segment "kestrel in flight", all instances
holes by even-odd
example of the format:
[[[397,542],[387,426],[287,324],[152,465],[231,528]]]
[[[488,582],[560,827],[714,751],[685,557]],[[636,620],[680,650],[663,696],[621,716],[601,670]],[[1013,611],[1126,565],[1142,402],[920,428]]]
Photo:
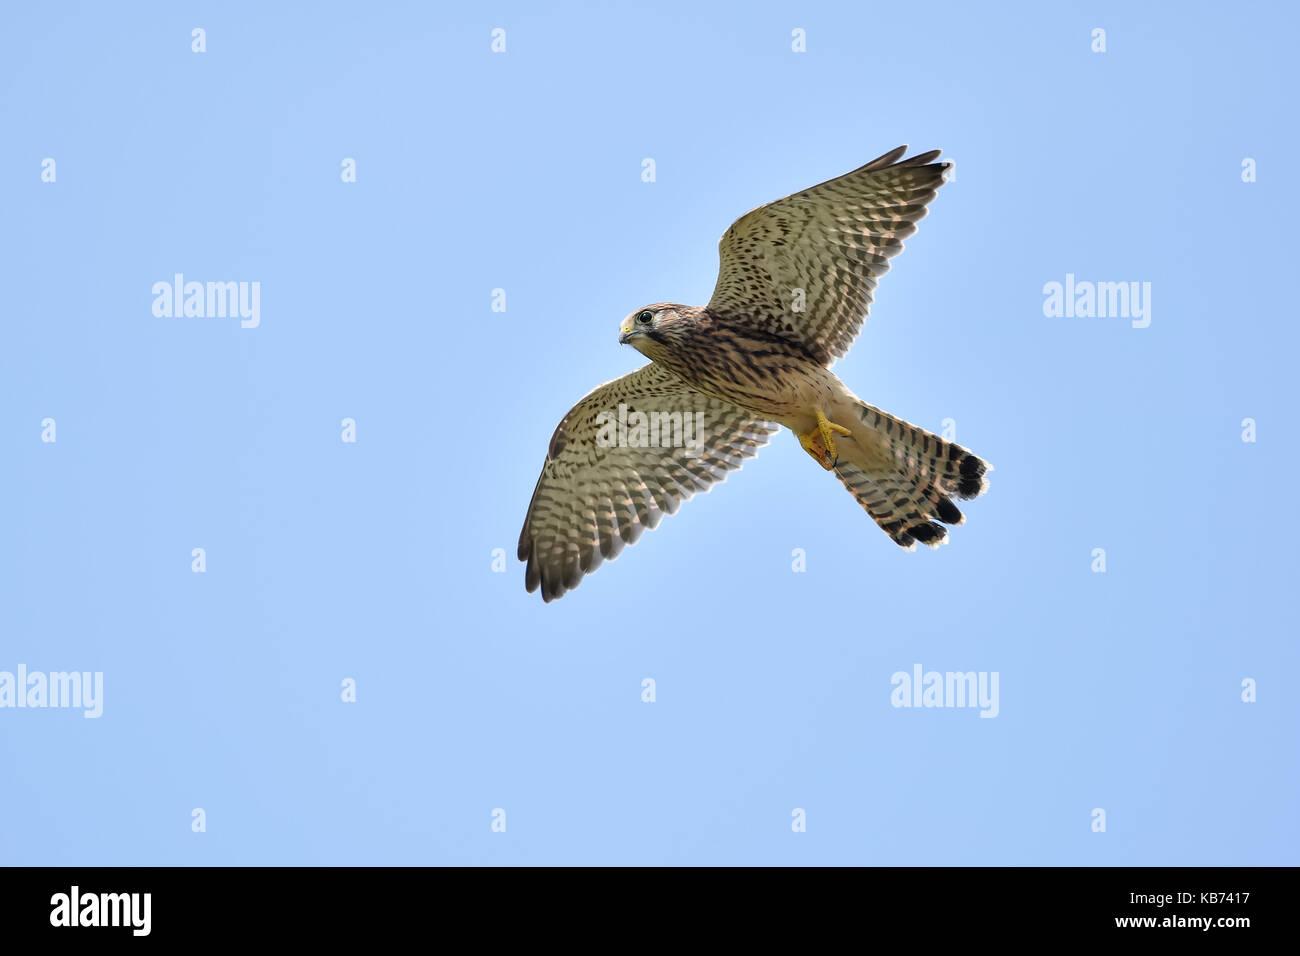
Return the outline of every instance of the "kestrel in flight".
[[[622,321],[619,338],[652,360],[640,369],[596,388],[571,409],[555,430],[517,547],[529,593],[540,587],[545,602],[560,597],[698,491],[705,491],[754,454],[782,424],[791,429],[812,458],[835,475],[896,544],[913,551],[917,540],[934,548],[946,541],[946,525],[964,523],[952,499],[974,499],[986,490],[989,465],[966,449],[862,402],[828,369],[858,337],[878,282],[926,212],[951,164],[937,161],[938,149],[905,159],[904,145],[841,177],[757,208],[734,222],[720,241],[720,273],[712,297],[703,308],[665,302],[641,307]]]

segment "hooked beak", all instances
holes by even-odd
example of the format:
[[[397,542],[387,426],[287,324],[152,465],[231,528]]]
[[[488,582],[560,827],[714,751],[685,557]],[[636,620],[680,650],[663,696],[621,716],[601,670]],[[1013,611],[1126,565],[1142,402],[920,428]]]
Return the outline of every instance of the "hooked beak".
[[[631,323],[626,323],[620,328],[619,341],[620,344],[628,344],[630,340],[639,335],[645,334],[642,330],[635,328]]]

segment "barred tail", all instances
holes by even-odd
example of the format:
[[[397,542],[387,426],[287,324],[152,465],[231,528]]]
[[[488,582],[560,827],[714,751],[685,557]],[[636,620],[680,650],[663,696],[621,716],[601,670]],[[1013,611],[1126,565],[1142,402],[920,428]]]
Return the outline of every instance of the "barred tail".
[[[896,544],[913,551],[917,540],[934,548],[946,542],[947,530],[942,523],[956,526],[964,523],[964,516],[951,499],[974,499],[988,489],[986,474],[992,467],[963,447],[892,416],[870,405],[854,402],[832,419],[849,428],[853,435],[837,439],[838,459],[834,469],[841,482]]]

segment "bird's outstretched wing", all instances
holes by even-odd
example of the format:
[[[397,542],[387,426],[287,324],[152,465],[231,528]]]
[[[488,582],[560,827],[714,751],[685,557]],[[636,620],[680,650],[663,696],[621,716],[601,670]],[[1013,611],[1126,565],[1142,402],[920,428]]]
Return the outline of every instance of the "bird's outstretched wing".
[[[872,302],[877,279],[889,269],[889,259],[903,250],[902,240],[913,234],[951,164],[937,163],[938,149],[902,160],[907,148],[903,145],[852,172],[755,209],[735,221],[720,240],[720,276],[707,308],[736,322],[800,343],[812,357],[826,366],[845,354],[858,334]]]
[[[663,515],[674,513],[682,501],[720,481],[764,445],[780,426],[754,417],[737,406],[703,395],[666,368],[653,363],[596,388],[571,409],[556,429],[518,541],[518,558],[527,562],[525,584],[530,593],[540,587],[547,602],[578,586],[584,576],[637,540],[645,528],[654,529]],[[642,421],[632,413],[645,414],[646,432],[637,430]],[[625,429],[619,429],[621,404]]]

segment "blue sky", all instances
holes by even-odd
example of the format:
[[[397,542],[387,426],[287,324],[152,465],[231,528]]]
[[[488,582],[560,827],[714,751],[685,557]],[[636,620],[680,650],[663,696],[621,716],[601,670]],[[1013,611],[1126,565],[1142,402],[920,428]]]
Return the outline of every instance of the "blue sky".
[[[1285,5],[1068,5],[800,4],[476,5],[53,4],[9,9],[0,36],[0,169],[6,332],[0,356],[0,483],[6,504],[0,566],[0,671],[102,673],[104,711],[0,707],[0,862],[14,864],[1298,864],[1296,555],[1289,513],[1296,470],[1293,300],[1295,12]],[[579,396],[644,361],[615,340],[620,319],[648,301],[706,302],[722,230],[747,209],[850,170],[899,144],[946,150],[957,170],[880,289],[861,338],[835,371],[866,401],[965,444],[996,465],[990,488],[939,552],[901,553],[787,434],[558,603],[526,594],[513,548],[554,425]],[[1045,284],[1076,280],[1150,283],[1150,322],[1044,315]],[[915,668],[998,675],[999,709],[892,707],[892,675]],[[261,320],[154,316],[154,283],[188,280],[259,283]]]

